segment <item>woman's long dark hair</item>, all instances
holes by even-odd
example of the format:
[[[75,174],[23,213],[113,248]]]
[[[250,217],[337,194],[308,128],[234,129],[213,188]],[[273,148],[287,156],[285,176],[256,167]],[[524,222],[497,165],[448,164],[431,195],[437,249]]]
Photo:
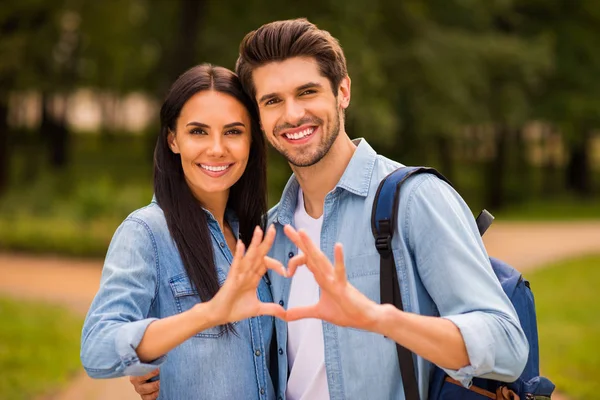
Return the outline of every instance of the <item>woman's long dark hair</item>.
[[[182,166],[180,155],[172,152],[168,144],[169,131],[175,132],[176,124],[184,104],[194,95],[202,91],[211,90],[229,95],[241,102],[249,112],[251,121],[251,143],[248,163],[242,177],[231,187],[227,207],[235,212],[239,220],[241,240],[248,246],[254,229],[258,224],[264,229],[267,203],[266,176],[266,151],[265,142],[258,123],[258,117],[254,103],[245,93],[237,76],[227,68],[203,64],[192,68],[180,76],[172,85],[161,108],[160,115],[161,129],[155,150],[154,161],[154,189],[156,198],[165,215],[169,231],[177,246],[190,282],[196,289],[202,301],[207,301],[213,297],[220,288],[214,261],[213,246],[208,226],[207,216],[186,182]]]

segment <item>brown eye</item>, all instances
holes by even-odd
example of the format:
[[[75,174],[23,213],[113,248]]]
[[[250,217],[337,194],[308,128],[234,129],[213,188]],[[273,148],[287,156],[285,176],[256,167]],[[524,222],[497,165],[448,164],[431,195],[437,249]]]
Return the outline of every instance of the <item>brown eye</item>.
[[[273,99],[268,100],[265,104],[267,106],[275,104],[279,102],[280,100],[275,98]]]

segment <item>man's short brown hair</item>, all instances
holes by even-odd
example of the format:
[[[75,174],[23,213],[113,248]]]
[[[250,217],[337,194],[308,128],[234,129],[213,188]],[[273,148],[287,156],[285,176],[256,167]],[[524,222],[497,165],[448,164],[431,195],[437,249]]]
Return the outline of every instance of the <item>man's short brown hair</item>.
[[[319,28],[304,18],[298,19],[277,21],[266,24],[246,35],[240,44],[239,55],[236,65],[236,72],[239,77],[246,92],[255,100],[256,93],[252,78],[252,73],[254,69],[270,62],[282,61],[294,57],[313,57],[318,64],[321,74],[329,80],[333,93],[337,97],[337,90],[341,81],[347,74],[346,60],[342,49],[338,41],[328,32]]]

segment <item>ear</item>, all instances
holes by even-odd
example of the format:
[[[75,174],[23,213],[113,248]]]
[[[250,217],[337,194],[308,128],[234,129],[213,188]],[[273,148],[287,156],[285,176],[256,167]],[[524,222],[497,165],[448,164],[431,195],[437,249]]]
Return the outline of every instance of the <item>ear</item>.
[[[180,150],[179,149],[176,141],[175,140],[175,133],[170,130],[169,131],[167,138],[168,144],[172,152],[176,154],[180,154]]]
[[[350,78],[347,74],[341,81],[339,86],[338,93],[339,105],[344,109],[348,108],[350,103],[351,93],[351,82]]]

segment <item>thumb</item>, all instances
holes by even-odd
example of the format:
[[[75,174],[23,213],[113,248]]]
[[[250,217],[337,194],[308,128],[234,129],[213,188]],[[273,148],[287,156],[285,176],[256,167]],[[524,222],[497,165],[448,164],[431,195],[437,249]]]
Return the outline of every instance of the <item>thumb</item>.
[[[267,303],[261,302],[259,307],[258,314],[261,315],[268,315],[276,317],[285,320],[286,315],[286,311],[281,305],[272,303]]]

